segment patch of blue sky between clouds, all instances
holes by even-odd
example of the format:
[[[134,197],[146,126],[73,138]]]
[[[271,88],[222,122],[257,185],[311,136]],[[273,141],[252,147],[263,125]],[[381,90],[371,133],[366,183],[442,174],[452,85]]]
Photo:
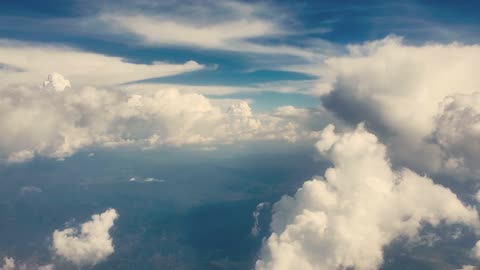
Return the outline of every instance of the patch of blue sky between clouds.
[[[389,34],[394,34],[404,36],[411,42],[417,41],[422,42],[435,40],[444,41],[461,40],[465,42],[477,40],[479,35],[471,35],[479,32],[475,26],[479,19],[477,12],[480,6],[478,1],[363,1],[344,1],[340,3],[336,1],[306,1],[302,3],[285,1],[277,4],[282,7],[281,11],[289,10],[291,16],[296,18],[288,21],[289,26],[294,28],[298,34],[293,38],[287,38],[276,41],[280,44],[292,44],[310,38],[319,38],[338,43],[349,43],[382,38]],[[92,2],[82,9],[78,8],[80,1],[60,1],[56,0],[38,1],[28,0],[24,1],[3,1],[0,10],[0,34],[4,37],[44,41],[47,34],[49,42],[56,37],[47,33],[53,33],[60,39],[76,36],[95,36],[98,42],[106,41],[104,45],[108,48],[113,45],[108,43],[108,38],[91,31],[87,33],[82,33],[72,27],[43,27],[46,21],[64,22],[68,20],[80,20],[85,17],[95,15],[99,8]],[[99,1],[98,6],[108,6],[109,1]],[[31,27],[31,22],[27,19],[36,19],[35,27]],[[132,45],[133,41],[127,39],[118,42],[126,42]],[[117,3],[111,0],[109,5]],[[126,3],[122,1],[118,6]],[[285,16],[284,13],[277,16]],[[82,43],[81,39],[76,41]]]
[[[378,39],[392,34],[402,36],[410,43],[421,43],[434,41],[441,42],[449,42],[461,40],[466,43],[477,42],[479,38],[477,25],[479,20],[477,12],[480,7],[480,2],[476,1],[374,1],[342,1],[341,3],[333,1],[313,1],[303,5],[290,5],[301,18],[305,28],[317,27],[320,21],[323,27],[332,29],[323,33],[309,35],[317,36],[335,43],[355,43]]]
[[[210,68],[204,70],[179,74],[176,75],[150,79],[134,82],[137,83],[153,83],[172,84],[195,85],[212,85],[235,86],[250,86],[265,83],[281,81],[299,81],[316,79],[316,77],[314,76],[297,72],[270,70],[258,70],[249,72],[245,72],[227,69],[214,69]]]

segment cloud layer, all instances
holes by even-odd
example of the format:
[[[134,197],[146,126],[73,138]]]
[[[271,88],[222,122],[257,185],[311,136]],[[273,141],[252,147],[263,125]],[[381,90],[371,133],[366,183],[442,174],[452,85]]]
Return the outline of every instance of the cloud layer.
[[[55,230],[53,234],[53,247],[56,254],[63,257],[67,260],[78,266],[94,265],[104,260],[114,252],[114,247],[109,232],[118,216],[117,212],[113,209],[109,209],[100,214],[96,214],[91,217],[91,221],[82,224],[79,229],[75,228],[68,228],[61,231]]]
[[[293,197],[285,196],[275,204],[271,227],[273,233],[266,241],[260,258],[255,265],[257,270],[275,269],[332,270],[342,268],[354,268],[360,270],[376,269],[383,263],[383,248],[400,236],[415,237],[424,224],[428,223],[434,226],[441,224],[462,224],[478,229],[479,221],[476,209],[465,205],[449,189],[433,183],[431,179],[421,176],[406,168],[393,170],[386,153],[386,147],[378,141],[377,137],[360,125],[354,131],[338,134],[334,132],[332,124],[323,130],[321,139],[316,145],[318,151],[333,163],[333,167],[327,170],[324,177],[305,182]]]
[[[175,89],[165,89],[147,93],[129,93],[116,89],[103,89],[91,87],[72,88],[70,82],[57,73],[52,73],[42,87],[17,86],[0,89],[0,125],[3,135],[0,141],[0,157],[10,162],[19,162],[30,159],[37,155],[59,158],[67,157],[79,149],[88,146],[114,146],[128,144],[136,144],[145,149],[162,145],[198,145],[223,144],[247,140],[283,140],[294,141],[299,138],[316,135],[300,129],[298,125],[291,120],[279,116],[263,114],[254,115],[248,103],[244,101],[236,101],[227,106],[214,102],[202,95],[191,93],[182,93]]]

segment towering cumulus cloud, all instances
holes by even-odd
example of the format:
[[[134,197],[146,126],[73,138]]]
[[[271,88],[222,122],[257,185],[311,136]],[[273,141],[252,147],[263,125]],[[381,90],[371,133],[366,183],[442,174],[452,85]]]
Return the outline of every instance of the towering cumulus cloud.
[[[256,264],[256,270],[286,270],[291,269],[314,270],[330,270],[352,268],[359,270],[369,270],[376,269],[383,263],[383,248],[400,236],[415,237],[425,222],[434,226],[442,222],[446,224],[462,224],[476,228],[480,224],[476,209],[465,205],[449,189],[433,183],[431,179],[419,175],[408,169],[393,170],[386,154],[386,147],[377,141],[377,137],[368,132],[361,123],[354,131],[336,134],[332,125],[325,128],[321,135],[321,139],[316,145],[318,151],[330,160],[334,167],[327,169],[323,178],[307,181],[296,193],[294,197],[285,196],[275,204],[271,227],[272,233],[265,243],[260,258]]]
[[[480,66],[480,45],[447,44],[428,44],[420,46],[405,45],[401,38],[389,37],[383,40],[349,46],[349,54],[341,57],[331,57],[325,63],[331,92],[323,97],[325,106],[342,118],[353,124],[365,121],[382,139],[388,142],[392,155],[392,159],[401,161],[405,164],[428,171],[436,171],[452,163],[443,155],[441,147],[431,141],[432,134],[437,128],[435,119],[441,103],[446,97],[461,94],[470,94],[480,89],[480,77],[476,74]]]
[[[96,214],[92,216],[92,220],[82,224],[79,230],[75,228],[68,228],[62,231],[55,230],[53,234],[53,247],[56,254],[61,256],[76,265],[79,266],[95,265],[105,259],[114,252],[114,247],[109,232],[118,216],[117,212],[113,209],[109,209],[100,214]]]

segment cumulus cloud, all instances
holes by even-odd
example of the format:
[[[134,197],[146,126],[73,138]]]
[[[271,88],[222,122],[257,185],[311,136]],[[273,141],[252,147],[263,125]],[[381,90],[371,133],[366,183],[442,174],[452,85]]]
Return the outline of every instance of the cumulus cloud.
[[[363,125],[359,125],[355,130],[339,134],[334,132],[334,126],[329,126],[321,133],[321,139],[316,145],[319,152],[333,162],[333,167],[326,170],[324,177],[305,182],[293,197],[285,196],[274,205],[274,212],[271,225],[272,234],[265,242],[260,258],[256,263],[256,270],[276,269],[328,270],[353,268],[360,270],[376,269],[383,263],[383,248],[399,237],[415,238],[424,224],[435,226],[441,224],[461,224],[478,229],[479,220],[476,208],[464,205],[449,189],[433,183],[431,179],[421,176],[406,168],[394,170],[386,153],[386,147],[378,141],[377,137],[365,129]]]
[[[14,270],[15,266],[15,260],[13,258],[9,257],[4,257],[3,260],[3,264],[0,270]]]
[[[48,79],[44,82],[44,87],[53,89],[55,91],[64,91],[66,87],[71,87],[71,85],[70,81],[64,78],[61,74],[54,72],[48,75]]]
[[[480,67],[480,46],[454,43],[445,45],[439,44],[428,44],[417,46],[403,44],[402,38],[388,37],[386,39],[348,47],[350,53],[341,57],[331,57],[325,61],[324,72],[324,82],[329,88],[329,93],[323,96],[323,102],[328,109],[335,112],[338,116],[354,124],[365,121],[382,139],[386,140],[392,152],[392,158],[401,161],[410,166],[419,166],[423,169],[435,171],[441,169],[445,163],[441,147],[431,142],[431,136],[437,129],[436,117],[440,104],[446,97],[461,94],[470,94],[480,89],[480,77],[475,74]],[[449,165],[461,164],[461,160],[452,160]]]
[[[310,134],[298,132],[299,127],[295,122],[283,117],[265,114],[254,114],[246,101],[237,101],[228,106],[219,105],[218,101],[214,102],[202,95],[191,93],[182,93],[175,89],[164,89],[148,93],[139,93],[125,92],[118,89],[102,89],[91,87],[76,88],[67,86],[71,83],[56,72],[48,78],[46,85],[54,88],[21,86],[0,88],[0,127],[3,133],[0,143],[0,157],[10,162],[19,162],[30,159],[37,155],[41,155],[61,159],[70,155],[80,148],[94,145],[111,147],[126,144],[137,144],[144,148],[150,148],[162,145],[203,145],[222,144],[245,140],[283,140],[294,141]]]
[[[4,257],[3,261],[3,266],[0,267],[0,270],[54,270],[55,266],[52,264],[40,265],[36,264],[16,263],[14,258],[10,257]]]
[[[78,266],[94,265],[104,260],[114,252],[114,247],[109,232],[118,216],[118,215],[115,209],[109,209],[100,214],[96,214],[91,217],[91,221],[81,224],[80,228],[68,228],[61,231],[55,230],[53,234],[53,247],[56,254],[63,257],[67,260]]]
[[[61,72],[78,85],[84,86],[93,85],[97,86],[114,85],[155,77],[167,76],[202,69],[203,65],[193,61],[178,64],[162,62],[155,62],[148,64],[131,63],[119,57],[108,56],[64,46],[49,45],[0,39],[0,65],[16,66],[17,70],[7,69],[0,69],[1,82],[0,86],[15,84],[23,84],[38,85],[45,76],[45,71],[57,71]],[[57,74],[53,72],[45,83],[45,88],[58,89],[70,86],[70,82]]]
[[[479,172],[478,165],[480,161],[480,92],[464,95],[459,94],[446,97],[442,102],[436,117],[434,136],[435,140],[442,148],[447,155],[445,165],[448,169],[458,170],[467,169],[471,171],[475,174]]]

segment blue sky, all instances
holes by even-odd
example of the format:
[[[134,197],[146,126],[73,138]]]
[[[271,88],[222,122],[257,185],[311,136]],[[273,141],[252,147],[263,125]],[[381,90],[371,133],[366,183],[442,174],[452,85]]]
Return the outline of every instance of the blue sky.
[[[0,12],[0,38],[51,44],[62,44],[92,52],[119,57],[137,63],[150,63],[156,61],[181,63],[192,60],[209,67],[203,70],[159,78],[150,78],[141,82],[196,85],[220,85],[238,87],[285,81],[302,81],[315,80],[318,74],[289,68],[293,65],[307,64],[326,55],[341,54],[347,44],[379,39],[392,34],[404,37],[406,43],[419,44],[427,42],[443,42],[460,41],[467,43],[478,41],[478,17],[476,13],[479,4],[474,1],[377,1],[341,1],[280,1],[246,2],[236,5],[226,5],[213,1],[188,2],[162,1],[160,5],[154,1],[142,1],[134,3],[127,1],[2,1]],[[185,43],[181,39],[163,41],[161,36],[149,43],[148,38],[127,28],[115,29],[115,24],[101,19],[106,14],[113,14],[123,21],[125,16],[153,16],[155,20],[173,20],[193,27],[234,22],[247,14],[246,19],[269,25],[260,37],[249,29],[262,26],[246,25],[235,42],[264,46],[266,53],[256,49],[242,48],[242,44],[220,44],[202,46],[198,43]],[[255,109],[269,107],[267,99],[253,105]],[[290,50],[267,51],[272,47],[285,46]],[[266,89],[272,93],[276,89]],[[312,103],[304,103],[305,108]],[[311,54],[306,57],[302,53]]]
[[[0,270],[147,269],[280,270],[399,269],[474,270],[480,266],[480,122],[480,3],[476,1],[348,1],[135,0],[2,0],[0,10]]]

